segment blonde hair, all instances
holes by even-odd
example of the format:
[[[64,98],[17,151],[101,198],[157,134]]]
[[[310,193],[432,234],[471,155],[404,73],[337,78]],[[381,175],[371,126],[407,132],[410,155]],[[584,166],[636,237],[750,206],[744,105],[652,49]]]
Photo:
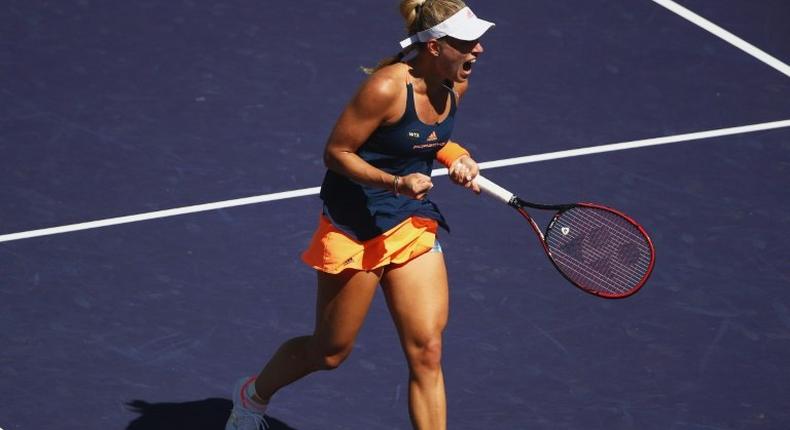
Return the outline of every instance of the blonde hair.
[[[466,6],[462,0],[401,0],[399,8],[402,16],[404,18],[407,35],[413,35],[419,32],[430,28],[442,22]],[[422,44],[414,44],[395,55],[384,59],[378,63],[376,67],[372,68],[363,67],[362,69],[365,73],[370,74],[386,66],[400,62],[411,50]]]

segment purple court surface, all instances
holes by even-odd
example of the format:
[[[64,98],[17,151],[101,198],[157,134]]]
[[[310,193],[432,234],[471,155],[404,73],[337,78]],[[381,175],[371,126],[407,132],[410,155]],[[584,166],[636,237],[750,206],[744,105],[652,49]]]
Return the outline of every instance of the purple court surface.
[[[404,33],[396,1],[3,0],[0,13],[0,429],[75,429],[96,430],[222,429],[230,408],[231,386],[238,377],[254,373],[285,338],[309,333],[313,324],[315,274],[299,260],[317,222],[321,201],[313,194],[56,234],[27,234],[42,229],[316,187],[323,177],[322,148],[337,116],[365,76],[358,70],[396,52]],[[677,0],[696,15],[684,19],[665,1],[543,0],[470,2],[478,15],[498,23],[482,40],[485,48],[457,117],[454,138],[469,148],[489,178],[534,202],[597,201],[620,209],[641,222],[654,240],[657,258],[654,274],[639,294],[623,300],[603,300],[574,289],[552,268],[525,222],[506,206],[452,185],[446,177],[437,177],[432,197],[447,216],[453,232],[440,235],[451,280],[451,314],[443,345],[450,429],[679,430],[790,429],[790,67],[790,4],[785,0]],[[407,429],[407,369],[392,322],[379,293],[349,360],[339,370],[314,374],[280,392],[269,409],[273,429]],[[680,135],[669,144],[503,165],[508,158]],[[685,134],[745,127],[710,137]],[[717,27],[749,44],[737,47]]]

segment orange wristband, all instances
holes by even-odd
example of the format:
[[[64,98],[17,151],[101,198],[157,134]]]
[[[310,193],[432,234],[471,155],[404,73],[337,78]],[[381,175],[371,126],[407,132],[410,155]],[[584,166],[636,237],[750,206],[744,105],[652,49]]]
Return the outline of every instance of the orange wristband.
[[[442,149],[437,152],[436,157],[437,161],[438,161],[449,169],[452,163],[462,156],[471,154],[467,150],[458,144],[453,142],[448,142]]]

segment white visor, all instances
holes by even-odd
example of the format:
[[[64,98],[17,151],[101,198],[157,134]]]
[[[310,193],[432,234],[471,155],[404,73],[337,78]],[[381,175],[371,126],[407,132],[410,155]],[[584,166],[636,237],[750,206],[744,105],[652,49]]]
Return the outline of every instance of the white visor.
[[[429,29],[421,31],[400,42],[401,48],[406,48],[415,43],[421,42],[425,42],[447,36],[466,41],[471,41],[479,39],[487,30],[495,25],[495,23],[484,20],[478,18],[469,7],[465,7],[444,21]]]

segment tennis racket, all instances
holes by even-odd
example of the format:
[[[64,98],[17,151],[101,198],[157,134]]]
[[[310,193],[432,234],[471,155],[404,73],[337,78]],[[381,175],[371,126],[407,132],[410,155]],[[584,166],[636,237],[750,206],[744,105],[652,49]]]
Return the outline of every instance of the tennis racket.
[[[548,257],[558,271],[575,286],[598,297],[613,299],[627,297],[637,292],[646,282],[654,267],[655,255],[652,241],[641,225],[620,211],[595,203],[581,203],[550,205],[527,202],[479,174],[475,180],[482,191],[515,209],[527,220],[539,239]],[[526,210],[527,208],[556,211],[544,232]]]

